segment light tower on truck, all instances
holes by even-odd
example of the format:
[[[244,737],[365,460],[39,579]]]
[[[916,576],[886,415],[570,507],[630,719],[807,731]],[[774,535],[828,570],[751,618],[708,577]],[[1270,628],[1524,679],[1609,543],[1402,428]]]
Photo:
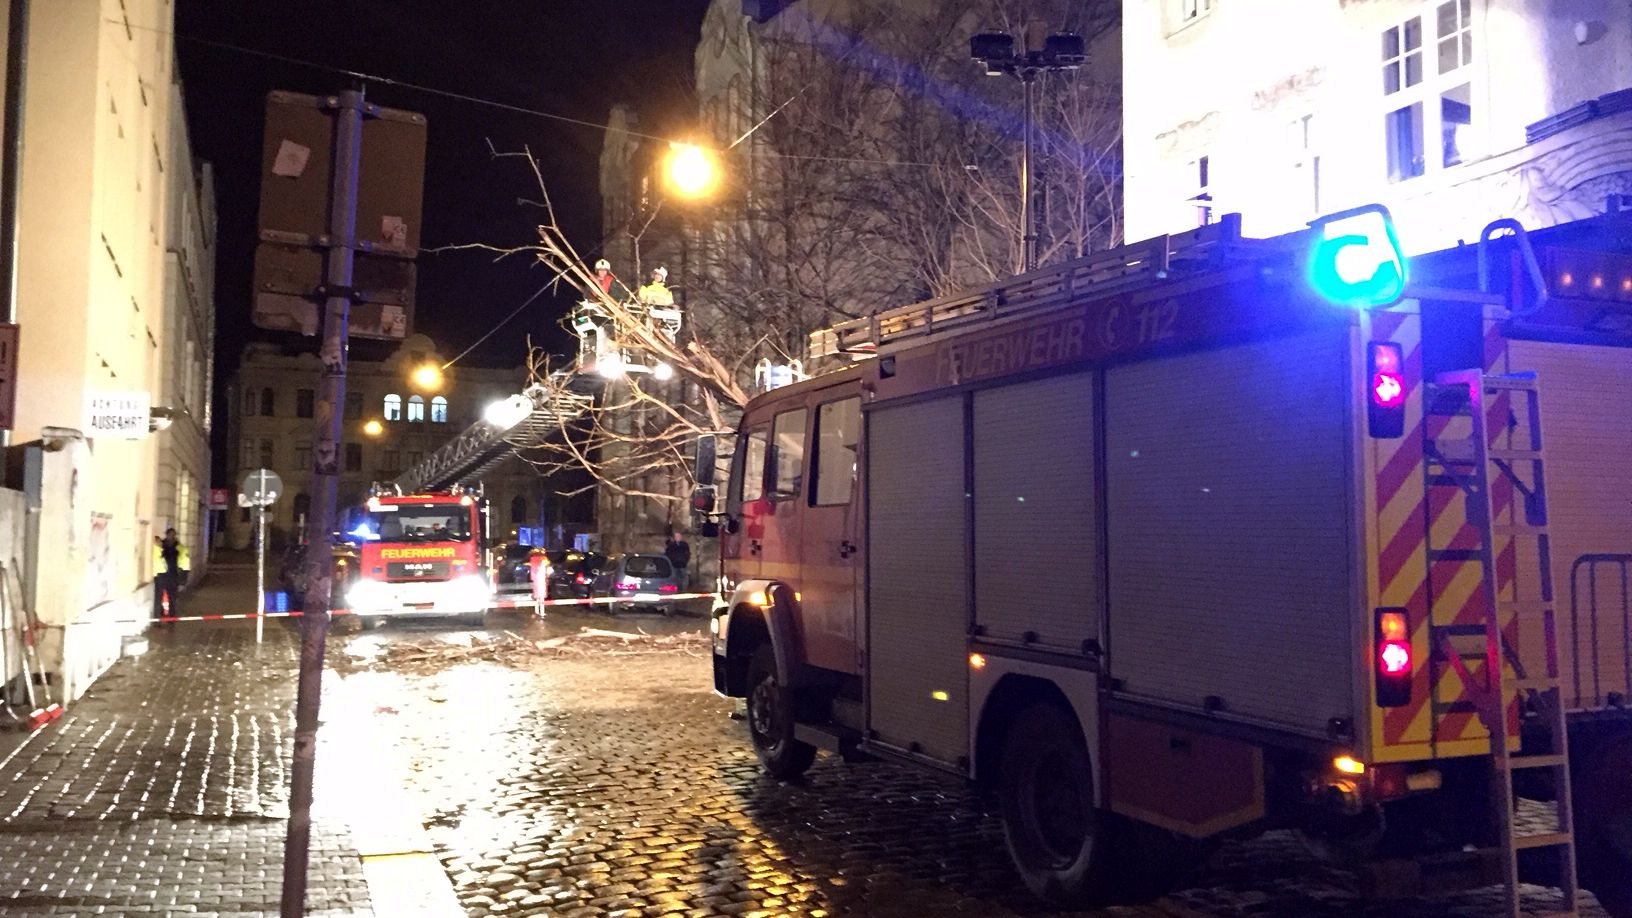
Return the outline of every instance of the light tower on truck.
[[[1085,44],[1081,36],[1070,33],[1058,33],[1047,36],[1037,48],[1029,29],[1022,39],[1027,46],[1017,51],[1014,36],[999,32],[980,33],[972,37],[970,44],[971,57],[984,67],[988,76],[1012,75],[1020,79],[1024,88],[1023,146],[1020,173],[1020,205],[1021,251],[1017,273],[1027,273],[1037,266],[1041,211],[1033,205],[1033,163],[1035,107],[1035,85],[1040,74],[1079,69],[1087,60]]]

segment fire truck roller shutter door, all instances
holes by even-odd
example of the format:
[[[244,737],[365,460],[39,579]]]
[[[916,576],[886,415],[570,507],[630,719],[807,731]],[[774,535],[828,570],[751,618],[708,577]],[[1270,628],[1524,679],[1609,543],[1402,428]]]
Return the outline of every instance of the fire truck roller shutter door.
[[[962,395],[878,410],[868,415],[868,448],[869,552],[868,596],[870,723],[880,742],[952,764],[968,753],[966,636],[969,606],[968,546],[965,501],[965,399]]]
[[[1093,376],[1079,373],[979,391],[974,394],[973,433],[976,622],[989,638],[1019,642],[1030,631],[1037,646],[1079,654],[1086,639],[1098,640],[1102,585],[1095,505]]]
[[[1108,604],[1111,671],[1128,693],[1192,709],[1221,698],[1224,712],[1314,735],[1325,735],[1331,717],[1354,717],[1356,649],[1350,560],[1358,553],[1350,529],[1349,433],[1359,396],[1350,392],[1348,328],[1326,327],[1292,336],[1111,368],[1106,377],[1106,460],[1109,562]]]

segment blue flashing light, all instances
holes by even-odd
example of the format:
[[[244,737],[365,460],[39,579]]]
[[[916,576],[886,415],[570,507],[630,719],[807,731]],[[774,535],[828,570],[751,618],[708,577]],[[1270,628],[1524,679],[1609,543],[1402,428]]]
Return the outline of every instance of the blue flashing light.
[[[371,530],[366,522],[359,525],[346,534],[361,540],[378,540],[380,537],[378,533]]]
[[[1307,277],[1314,291],[1333,303],[1365,309],[1389,306],[1401,299],[1406,285],[1406,262],[1388,210],[1382,204],[1370,204],[1321,218],[1310,224],[1317,236],[1310,250]]]

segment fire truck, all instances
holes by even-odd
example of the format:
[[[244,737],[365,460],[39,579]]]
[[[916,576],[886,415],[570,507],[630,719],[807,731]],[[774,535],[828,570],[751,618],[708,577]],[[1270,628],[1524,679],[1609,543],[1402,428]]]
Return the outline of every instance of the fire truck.
[[[480,492],[460,488],[404,494],[392,486],[374,488],[348,536],[357,544],[355,563],[344,596],[352,613],[376,620],[413,617],[452,617],[480,627],[494,597],[488,507]]]
[[[703,532],[720,535],[721,598],[711,621],[714,689],[745,702],[747,733],[766,771],[784,779],[806,770],[820,748],[853,759],[889,759],[961,777],[996,795],[1013,864],[1033,894],[1062,905],[1122,895],[1136,865],[1172,864],[1207,840],[1285,826],[1403,891],[1450,881],[1505,883],[1516,916],[1520,869],[1561,887],[1572,915],[1577,872],[1606,892],[1632,873],[1632,616],[1627,587],[1632,540],[1632,219],[1610,215],[1528,234],[1513,220],[1491,224],[1475,244],[1405,261],[1386,210],[1373,205],[1318,221],[1304,232],[1269,240],[1243,239],[1238,218],[1028,273],[981,290],[877,313],[812,335],[812,355],[866,358],[752,399],[740,420],[721,508],[709,486],[693,496]],[[711,482],[713,443],[699,448],[699,481]]]

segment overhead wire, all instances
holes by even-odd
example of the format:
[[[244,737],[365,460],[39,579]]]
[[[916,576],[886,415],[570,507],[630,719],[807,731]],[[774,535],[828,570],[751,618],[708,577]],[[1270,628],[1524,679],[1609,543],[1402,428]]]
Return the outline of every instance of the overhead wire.
[[[411,81],[403,80],[187,34],[176,30],[128,23],[123,20],[108,18],[105,22],[137,30],[166,35],[176,40],[313,70],[336,74],[367,83],[373,83],[562,123],[669,144],[683,143],[669,138],[624,127],[619,127]],[[837,162],[900,167],[934,167],[934,163],[859,157],[842,157],[779,153],[771,150],[756,149],[755,155],[795,160]],[[535,292],[457,356],[443,364],[444,369],[450,367],[494,335],[561,278],[558,274]],[[715,153],[727,152],[736,147],[793,102],[808,89],[808,85],[795,92],[723,149],[703,147]]]

